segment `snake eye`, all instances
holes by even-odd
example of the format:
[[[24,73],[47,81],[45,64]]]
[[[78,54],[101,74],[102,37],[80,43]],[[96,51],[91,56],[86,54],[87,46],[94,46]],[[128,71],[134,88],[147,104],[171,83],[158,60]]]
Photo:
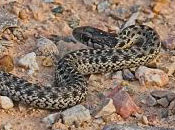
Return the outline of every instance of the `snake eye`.
[[[86,43],[90,41],[91,39],[90,35],[86,34],[82,34],[82,38],[83,42],[87,42]]]

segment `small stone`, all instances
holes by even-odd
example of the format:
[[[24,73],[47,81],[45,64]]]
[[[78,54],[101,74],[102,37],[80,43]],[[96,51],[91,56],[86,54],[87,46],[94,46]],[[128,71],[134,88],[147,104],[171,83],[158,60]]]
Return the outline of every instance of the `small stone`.
[[[161,90],[155,90],[151,92],[151,95],[156,98],[160,98],[159,99],[164,97],[168,95],[170,92],[171,91]]]
[[[52,9],[52,11],[54,14],[58,14],[63,13],[64,9],[62,5],[58,5],[58,6]]]
[[[169,81],[168,75],[163,71],[158,69],[151,69],[147,67],[143,66],[140,66],[137,70],[135,74],[136,78],[139,79],[140,84],[144,86],[156,86],[161,87],[167,85]]]
[[[160,117],[163,118],[167,118],[169,113],[169,110],[166,108],[162,109],[161,109],[160,113]]]
[[[166,39],[164,40],[166,41],[162,42],[162,44],[166,49],[173,50],[175,49],[175,36],[170,36]]]
[[[53,113],[55,114],[50,114],[46,117],[42,119],[42,123],[43,122],[49,126],[52,126],[60,117],[60,113]]]
[[[90,121],[91,118],[89,110],[84,107],[84,106],[81,105],[77,105],[73,107],[62,112],[61,115],[62,115],[64,124],[72,125],[72,124],[76,122],[80,124],[85,121]]]
[[[9,98],[5,96],[0,96],[0,106],[4,109],[8,109],[13,108],[14,105],[12,100]]]
[[[83,0],[84,4],[87,5],[92,5],[98,1],[99,0]]]
[[[171,101],[170,105],[169,105],[168,109],[173,110],[175,110],[175,100]]]
[[[170,102],[175,99],[175,93],[171,92],[167,94],[167,98],[169,102]]]
[[[168,107],[169,103],[170,102],[166,99],[168,98],[162,98],[158,100],[157,99],[157,103],[164,107]]]
[[[70,28],[74,29],[75,28],[79,26],[80,22],[80,18],[77,16],[73,16],[69,18],[67,22]]]
[[[41,60],[43,61],[42,64],[42,65],[46,67],[50,67],[53,66],[54,62],[53,64],[53,59],[50,57],[45,57]]]
[[[153,8],[153,10],[156,14],[163,13],[168,12],[164,10],[168,10],[169,4],[170,3],[169,0],[161,0],[157,2],[156,3]]]
[[[23,67],[28,68],[29,68],[29,74],[33,74],[35,71],[39,70],[38,63],[37,65],[36,58],[36,54],[34,52],[30,52],[32,53],[29,53],[24,56],[20,59],[19,58],[18,64]]]
[[[104,2],[100,2],[97,6],[98,12],[100,13],[104,11],[108,8],[109,8],[110,4],[108,1],[102,1]]]
[[[95,117],[96,118],[102,117],[110,115],[116,111],[115,107],[113,103],[113,100],[111,99],[109,99],[107,103],[105,103],[101,109],[97,114]]]
[[[156,99],[152,96],[150,95],[148,95],[146,99],[146,105],[151,107],[156,105],[157,103]]]
[[[149,122],[146,116],[142,116],[142,122],[144,125],[148,125]]]
[[[121,72],[124,72],[122,73],[123,75],[123,79],[126,80],[132,81],[136,78],[135,77],[131,72],[129,69],[125,69]]]
[[[28,14],[27,10],[22,9],[19,13],[19,18],[23,20],[27,20],[29,18],[29,14]]]
[[[8,55],[6,55],[1,58],[0,59],[0,70],[2,71],[9,72],[13,70],[14,68],[14,63],[12,57]]]
[[[42,0],[46,3],[51,3],[55,2],[55,0]]]
[[[112,75],[112,79],[113,79],[118,83],[116,84],[121,84],[124,80],[122,75],[122,71],[118,71],[116,72]]]
[[[113,89],[115,90],[108,96],[113,99],[113,102],[116,109],[116,112],[124,118],[128,118],[131,114],[138,112],[140,109],[134,102],[127,92],[121,89],[115,88],[118,90]]]
[[[156,67],[162,70],[168,74],[170,76],[172,76],[175,71],[175,56],[166,56],[163,58],[161,58],[165,60],[161,60],[158,64],[157,62]]]
[[[13,130],[13,128],[11,124],[9,123],[5,123],[7,124],[2,125],[2,130]]]
[[[37,45],[36,54],[40,56],[52,56],[60,54],[59,53],[57,46],[50,40],[44,37],[40,37],[42,38],[37,39]]]
[[[104,122],[102,118],[98,118],[98,119],[93,120],[93,123],[99,124],[103,124]]]

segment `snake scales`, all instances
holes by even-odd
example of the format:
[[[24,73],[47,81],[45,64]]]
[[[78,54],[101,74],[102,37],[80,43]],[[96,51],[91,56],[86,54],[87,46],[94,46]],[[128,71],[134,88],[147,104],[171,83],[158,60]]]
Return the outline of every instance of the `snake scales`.
[[[68,53],[61,59],[60,59],[56,65],[55,80],[56,81],[55,85],[51,87],[45,86],[42,87],[36,84],[29,83],[29,82],[23,79],[6,72],[0,71],[0,95],[4,95],[9,97],[15,101],[19,101],[28,104],[32,106],[41,108],[46,109],[59,109],[59,110],[73,106],[81,102],[85,97],[87,93],[87,83],[84,75],[95,73],[98,73],[115,71],[127,68],[135,67],[146,64],[156,57],[160,50],[161,45],[160,40],[158,34],[154,30],[147,26],[143,25],[132,25],[122,30],[118,35],[105,32],[101,30],[92,27],[86,26],[75,28],[73,31],[73,35],[76,39],[85,44],[89,46],[93,47],[93,49],[83,49]]]

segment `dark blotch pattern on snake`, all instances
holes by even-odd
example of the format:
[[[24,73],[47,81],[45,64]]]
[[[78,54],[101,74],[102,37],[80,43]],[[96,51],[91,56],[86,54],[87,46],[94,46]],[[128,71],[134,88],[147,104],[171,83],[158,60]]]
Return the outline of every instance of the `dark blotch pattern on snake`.
[[[111,34],[95,28],[87,26],[80,27],[73,29],[73,36],[82,43],[94,48],[92,49],[84,49],[75,51],[67,54],[61,59],[60,59],[56,65],[55,76],[55,85],[51,87],[43,86],[42,87],[36,84],[29,83],[29,82],[23,79],[6,72],[0,72],[0,95],[4,95],[9,97],[15,101],[19,101],[23,103],[29,104],[31,106],[37,107],[45,109],[56,109],[61,110],[75,105],[81,102],[86,97],[87,91],[87,82],[84,75],[95,73],[110,72],[119,70],[127,68],[135,67],[146,64],[154,59],[158,54],[160,50],[161,45],[160,40],[158,34],[154,30],[147,26],[143,25],[133,25],[124,29],[118,34]]]

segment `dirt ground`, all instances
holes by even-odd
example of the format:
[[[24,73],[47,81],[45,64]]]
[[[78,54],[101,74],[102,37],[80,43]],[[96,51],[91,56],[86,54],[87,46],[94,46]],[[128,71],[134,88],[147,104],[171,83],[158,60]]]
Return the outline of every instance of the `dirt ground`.
[[[17,62],[20,58],[22,56],[28,53],[35,51],[36,47],[36,39],[41,36],[52,39],[57,46],[59,51],[59,55],[63,55],[69,51],[87,47],[79,43],[67,42],[63,40],[54,39],[50,38],[54,35],[67,38],[71,36],[72,30],[74,27],[86,25],[96,27],[108,32],[117,33],[126,23],[128,24],[132,23],[148,25],[156,30],[160,36],[162,43],[163,43],[161,53],[162,57],[166,55],[169,59],[173,56],[175,47],[175,7],[175,0],[107,0],[107,6],[103,5],[104,0],[54,0],[39,0],[12,0],[6,1],[0,0],[0,5],[16,16],[17,16],[24,36],[24,42],[13,43],[13,46],[9,48],[7,54],[13,57],[15,67],[11,73],[28,80],[29,82],[38,83],[43,85],[52,84],[54,79],[53,75],[54,73],[54,66],[48,67],[42,65],[42,60],[41,56],[37,56],[37,62],[39,66],[39,70],[33,75],[27,74],[28,70],[18,66]],[[97,120],[92,117],[90,122],[81,124],[78,128],[71,126],[67,126],[58,121],[52,127],[48,128],[46,124],[40,121],[45,117],[50,114],[56,111],[51,111],[32,108],[27,106],[21,105],[15,102],[15,106],[9,110],[0,109],[0,126],[10,123],[13,130],[46,130],[50,129],[55,130],[65,129],[89,130],[93,129],[95,130],[102,129],[104,126],[113,122],[118,122],[130,124],[136,124],[141,126],[145,125],[136,116],[132,116],[126,119],[122,119],[117,113],[113,114],[106,118],[100,123],[94,122]],[[169,84],[161,88],[157,87],[141,87],[138,80],[132,81],[125,81],[129,84],[128,86],[135,92],[131,94],[133,99],[142,110],[142,113],[148,117],[152,117],[153,123],[148,125],[163,127],[172,128],[175,128],[175,119],[173,115],[170,115],[162,120],[161,114],[169,108],[164,108],[160,106],[152,107],[148,107],[140,102],[140,98],[154,89],[162,89],[170,90],[175,92],[175,75],[171,75],[169,78]],[[114,80],[107,79],[103,81],[102,85],[89,85],[89,93],[87,99],[82,103],[85,104],[92,101],[98,104],[99,100],[97,95],[104,93],[113,85]],[[131,17],[138,12],[139,14],[135,19]],[[160,116],[154,118],[153,114]],[[105,75],[99,75],[104,79]],[[58,10],[52,10],[56,8]]]

